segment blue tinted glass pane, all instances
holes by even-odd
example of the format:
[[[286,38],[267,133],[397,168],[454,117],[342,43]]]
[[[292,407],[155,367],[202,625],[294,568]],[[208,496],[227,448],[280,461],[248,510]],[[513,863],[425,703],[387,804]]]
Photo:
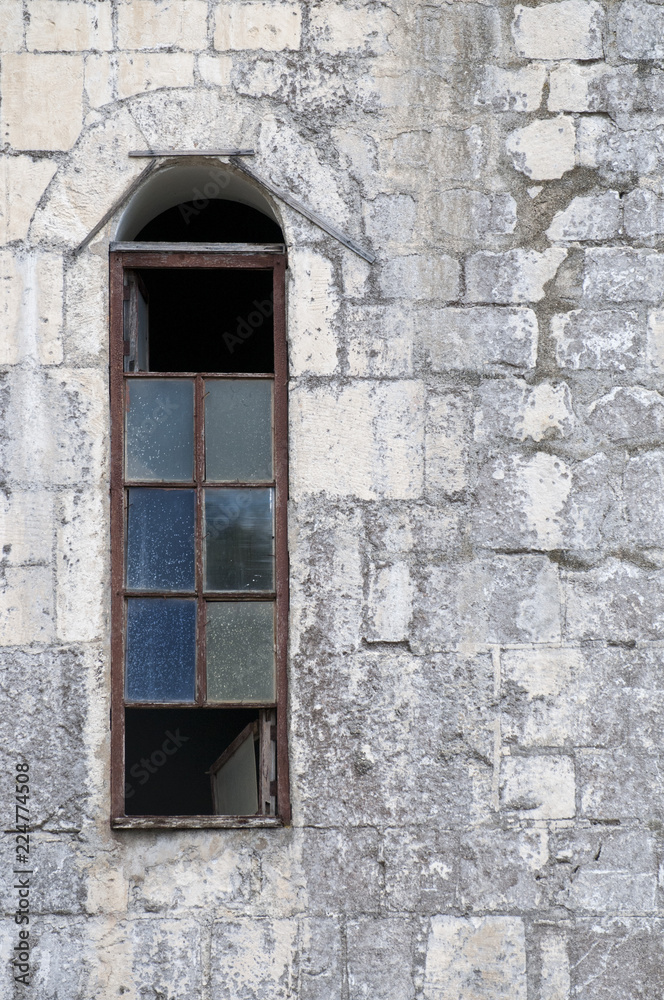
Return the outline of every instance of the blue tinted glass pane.
[[[191,481],[193,477],[193,382],[184,380],[154,379],[128,379],[125,390],[126,428],[126,478],[134,480],[175,481]]]
[[[176,489],[131,488],[128,492],[127,549],[127,587],[140,590],[193,590],[195,585],[195,559],[194,538],[195,490]]]
[[[258,482],[272,479],[272,382],[268,380],[206,380],[205,385],[205,434],[206,476],[208,480]]]
[[[205,491],[205,590],[229,591],[244,590],[274,590],[274,540],[273,489],[210,488]]]
[[[193,701],[195,689],[196,600],[157,598],[134,598],[127,601],[126,698],[133,701]]]
[[[209,701],[226,702],[241,701],[270,702],[275,700],[275,662],[274,603],[248,601],[244,602],[211,602],[207,604],[207,695]]]

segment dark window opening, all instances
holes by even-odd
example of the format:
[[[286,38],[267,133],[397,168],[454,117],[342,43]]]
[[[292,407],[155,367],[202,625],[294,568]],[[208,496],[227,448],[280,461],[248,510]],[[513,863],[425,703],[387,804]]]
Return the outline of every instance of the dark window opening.
[[[165,211],[150,221],[135,237],[135,241],[154,242],[194,242],[283,243],[283,235],[278,224],[261,212],[247,205],[221,199],[203,199],[198,201],[183,203]]]

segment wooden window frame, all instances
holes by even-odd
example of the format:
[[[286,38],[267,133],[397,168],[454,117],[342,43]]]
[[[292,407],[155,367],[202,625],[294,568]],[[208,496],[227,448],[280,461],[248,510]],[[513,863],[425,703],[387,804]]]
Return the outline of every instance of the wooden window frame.
[[[116,829],[278,827],[291,824],[287,740],[287,681],[288,561],[287,521],[288,477],[287,356],[285,322],[285,274],[287,259],[283,244],[116,244],[110,246],[110,353],[111,449],[111,826]],[[203,378],[253,378],[266,376],[243,373],[124,373],[124,271],[150,268],[257,269],[273,271],[274,376],[273,429],[275,508],[275,591],[268,596],[275,596],[276,686],[276,725],[261,724],[262,738],[276,738],[276,814],[245,817],[208,815],[190,816],[126,816],[124,809],[125,755],[125,708],[137,705],[125,699],[124,667],[125,541],[125,484],[123,463],[124,441],[124,383],[136,378],[195,377],[195,442],[202,441]],[[199,545],[196,572],[196,593],[198,604],[196,650],[196,701],[186,706],[193,711],[203,711],[205,661],[201,625],[201,610],[204,606],[201,553]],[[204,457],[197,442],[193,482],[177,485],[196,489],[199,526],[204,482]],[[257,595],[233,594],[234,599],[256,599]],[[231,707],[215,702],[209,708]],[[159,703],[162,708],[178,707],[169,703]],[[140,707],[157,707],[153,704],[142,703]]]

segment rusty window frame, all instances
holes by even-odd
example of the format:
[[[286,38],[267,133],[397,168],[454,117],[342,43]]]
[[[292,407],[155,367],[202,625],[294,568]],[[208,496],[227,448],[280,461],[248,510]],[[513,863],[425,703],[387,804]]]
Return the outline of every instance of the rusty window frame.
[[[290,807],[287,734],[288,543],[287,538],[288,468],[287,367],[285,319],[285,248],[280,244],[266,245],[218,244],[168,245],[112,244],[110,250],[110,344],[111,458],[111,825],[118,829],[277,827],[290,823]],[[205,815],[193,816],[127,816],[124,811],[125,745],[125,696],[124,673],[125,537],[124,424],[124,385],[129,380],[147,375],[151,378],[195,378],[195,453],[194,486],[197,496],[197,539],[201,529],[200,513],[205,482],[202,447],[203,378],[273,378],[274,392],[275,581],[276,629],[276,723],[270,722],[265,711],[261,713],[261,741],[259,790],[265,786],[270,740],[276,740],[276,782],[268,789],[275,802],[275,815],[258,814],[250,817]],[[219,373],[124,373],[124,271],[149,268],[232,268],[273,270],[274,375]],[[205,669],[204,631],[200,630],[204,612],[201,544],[197,543],[196,570],[197,627],[196,636],[196,699],[191,711],[204,711]],[[229,707],[215,702],[210,708]],[[142,703],[141,707],[154,707],[154,703]]]

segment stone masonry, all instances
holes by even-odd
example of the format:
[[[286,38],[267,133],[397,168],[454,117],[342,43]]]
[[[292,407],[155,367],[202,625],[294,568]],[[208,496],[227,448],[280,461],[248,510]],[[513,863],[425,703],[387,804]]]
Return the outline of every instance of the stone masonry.
[[[428,0],[0,0],[0,521],[1,769],[3,829],[13,828],[14,761],[24,753],[32,770],[32,998],[51,1000],[660,1000],[664,987],[664,767],[664,5],[644,0],[563,0],[537,4]],[[108,242],[115,238],[122,207],[79,255],[73,251],[146,166],[129,149],[230,146],[255,147],[255,170],[314,209],[378,256],[371,266],[274,198],[289,248],[291,531],[290,743],[293,826],[284,830],[111,831],[109,827],[109,561]],[[13,981],[13,836],[4,837],[1,1000],[29,995]]]

